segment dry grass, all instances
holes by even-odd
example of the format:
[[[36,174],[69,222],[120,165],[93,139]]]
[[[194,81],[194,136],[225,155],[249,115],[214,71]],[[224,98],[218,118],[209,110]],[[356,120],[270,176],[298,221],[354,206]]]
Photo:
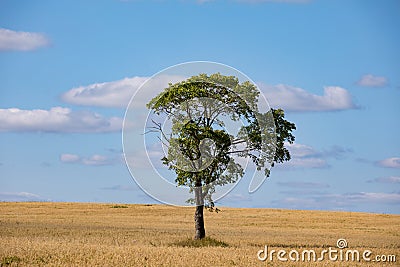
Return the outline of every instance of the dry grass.
[[[314,249],[319,252],[328,247],[336,247],[337,238],[346,238],[350,248],[362,251],[368,249],[375,254],[396,255],[398,261],[387,266],[399,266],[400,256],[400,215],[390,215],[344,212],[298,211],[271,209],[253,209],[223,208],[220,214],[205,212],[206,234],[211,238],[199,246],[190,240],[194,234],[193,208],[182,208],[159,205],[127,205],[68,203],[0,203],[0,266],[7,266],[382,266],[382,263],[332,262],[327,260],[320,262],[289,262],[285,264],[276,260],[262,262],[257,259],[256,253],[266,245],[271,249],[299,250],[306,249]]]

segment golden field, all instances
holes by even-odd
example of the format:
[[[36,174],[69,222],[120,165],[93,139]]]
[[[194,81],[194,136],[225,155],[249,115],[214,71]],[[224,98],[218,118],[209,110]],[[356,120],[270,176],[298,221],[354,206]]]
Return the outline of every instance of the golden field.
[[[194,208],[186,208],[161,205],[153,205],[66,203],[46,203],[0,203],[0,266],[400,266],[400,215],[390,215],[347,212],[301,211],[273,209],[258,209],[224,208],[218,213],[205,211],[206,236],[223,242],[228,246],[216,246],[190,247],[182,245],[194,236]],[[390,263],[358,261],[330,261],[327,256],[321,261],[294,261],[282,262],[277,260],[276,253],[272,262],[268,259],[264,261],[257,260],[257,252],[267,245],[269,250],[284,250],[288,253],[292,250],[302,251],[313,249],[318,253],[330,247],[337,249],[336,242],[340,237],[348,241],[348,249],[367,250],[372,250],[371,260],[377,255],[395,255],[397,262]]]

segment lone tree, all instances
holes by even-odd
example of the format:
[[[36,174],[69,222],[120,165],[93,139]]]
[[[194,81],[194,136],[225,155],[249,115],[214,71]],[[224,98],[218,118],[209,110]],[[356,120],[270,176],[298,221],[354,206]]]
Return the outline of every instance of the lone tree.
[[[194,76],[182,82],[171,84],[162,92],[151,100],[146,106],[158,115],[165,114],[171,121],[171,132],[167,134],[161,122],[154,121],[153,131],[161,132],[161,140],[168,149],[167,155],[161,159],[168,168],[176,173],[175,183],[179,186],[188,186],[194,194],[194,199],[187,200],[196,203],[195,220],[195,239],[201,239],[205,237],[204,219],[203,214],[204,207],[214,210],[214,205],[212,197],[216,187],[235,182],[244,175],[244,168],[237,162],[239,157],[246,158],[252,161],[258,171],[264,171],[263,175],[268,177],[270,168],[276,163],[290,160],[290,152],[284,147],[285,142],[293,143],[295,139],[291,132],[296,129],[295,124],[284,119],[284,111],[280,109],[271,109],[265,113],[258,112],[259,91],[253,84],[247,81],[242,83],[234,76],[225,76],[217,73],[209,76],[205,74]],[[242,123],[236,133],[229,132],[226,128],[226,119]]]

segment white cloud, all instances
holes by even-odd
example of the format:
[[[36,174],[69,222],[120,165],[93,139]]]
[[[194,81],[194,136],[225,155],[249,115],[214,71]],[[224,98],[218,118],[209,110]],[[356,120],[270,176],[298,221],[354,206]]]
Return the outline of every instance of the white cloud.
[[[21,201],[51,201],[48,199],[46,199],[36,194],[31,193],[27,192],[0,192],[0,201],[20,202]]]
[[[110,82],[96,83],[85,86],[81,86],[71,89],[62,95],[62,99],[66,102],[73,104],[88,106],[111,107],[126,108],[133,95],[135,94],[141,85],[149,79],[149,77],[137,77],[127,78]],[[140,91],[141,92],[135,95],[133,106],[145,108],[145,104],[149,102],[153,97],[167,87],[169,83],[175,83],[184,80],[184,77],[169,75],[159,75],[152,78]]]
[[[86,86],[82,86],[74,88],[68,91],[62,95],[62,99],[67,102],[73,104],[90,106],[113,107],[126,107],[134,93],[149,77],[134,77],[132,78],[126,78],[121,80],[109,82],[100,83],[96,83]]]
[[[391,176],[387,177],[382,177],[371,180],[369,180],[366,182],[372,183],[376,182],[377,183],[385,183],[396,184],[400,184],[400,176]]]
[[[248,193],[247,195],[239,193],[233,193],[231,192],[227,194],[220,199],[218,200],[218,204],[224,205],[227,203],[231,203],[229,204],[236,203],[240,203],[246,201],[252,201],[252,199],[250,195]]]
[[[287,147],[293,157],[301,158],[312,157],[334,158],[339,159],[343,157],[343,155],[352,151],[351,149],[345,148],[338,146],[332,146],[331,148],[322,150],[323,151],[318,151],[313,148],[310,146],[302,144],[295,143],[291,144],[287,142],[285,142],[285,147]]]
[[[363,76],[362,76],[358,82],[357,83],[358,85],[368,87],[383,87],[387,85],[387,78],[382,76],[375,76],[371,74],[367,74]]]
[[[399,203],[400,205],[400,194],[398,193],[392,193],[372,192],[359,192],[361,193],[357,193],[345,194],[344,196],[348,201],[357,202],[372,202],[377,203],[375,202],[392,203]]]
[[[272,107],[278,107],[292,111],[331,111],[351,109],[356,108],[351,96],[348,91],[340,87],[329,86],[324,88],[324,95],[321,96],[309,93],[303,89],[287,85],[282,84],[274,86],[270,86],[260,83],[260,88],[267,98]],[[71,89],[62,95],[62,98],[65,102],[78,105],[108,107],[114,107],[125,108],[128,104],[131,98],[142,84],[150,78],[137,76],[130,78],[126,78],[116,81],[90,84],[90,85],[76,87]],[[145,104],[149,101],[164,88],[168,86],[168,83],[175,83],[184,80],[186,77],[169,75],[160,75],[151,79],[151,83],[145,83],[145,86],[135,96],[133,106],[145,108]]]
[[[400,204],[400,193],[367,192],[356,192],[354,193],[332,194],[327,193],[323,194],[318,193],[300,196],[291,196],[282,198],[273,202],[275,207],[281,207],[297,209],[319,209],[324,210],[328,209],[337,210],[353,210],[361,204],[368,206],[387,204],[396,205]]]
[[[277,184],[281,186],[296,188],[329,188],[329,185],[327,184],[316,182],[297,182],[294,181],[290,182],[278,182]]]
[[[326,160],[319,158],[297,158],[293,157],[291,160],[280,165],[284,168],[286,167],[291,168],[324,168],[328,167],[328,162],[327,164]]]
[[[302,144],[295,143],[291,144],[287,142],[285,142],[285,147],[287,147],[293,157],[305,157],[314,156],[318,154],[318,153],[315,149],[310,146]]]
[[[290,169],[297,168],[324,168],[329,167],[327,160],[329,158],[333,158],[338,159],[342,158],[345,153],[351,152],[351,150],[337,146],[334,146],[326,150],[318,151],[312,147],[307,145],[296,143],[292,144],[285,142],[285,146],[289,151],[291,156],[291,160],[278,165],[278,168],[286,168]]]
[[[398,157],[394,157],[390,158],[387,158],[383,160],[377,162],[378,165],[382,167],[391,168],[400,168],[400,158]]]
[[[75,163],[92,166],[98,166],[111,165],[119,162],[119,163],[123,162],[121,157],[112,157],[112,158],[105,156],[96,154],[89,157],[80,157],[79,155],[73,154],[61,154],[60,157],[60,161],[64,163]]]
[[[138,187],[136,186],[120,185],[113,185],[115,186],[104,187],[100,189],[104,190],[108,190],[125,191],[138,191]]]
[[[77,111],[75,112],[68,108],[54,107],[49,110],[36,109],[34,110],[23,110],[16,108],[4,109],[0,109],[0,132],[48,132],[59,133],[63,132],[70,133],[92,133],[107,132],[120,131],[122,126],[122,119],[117,117],[106,118],[96,113],[85,111]]]
[[[326,160],[322,158],[321,153],[317,151],[313,148],[309,146],[302,144],[295,143],[291,144],[289,143],[285,143],[285,146],[289,151],[291,155],[291,160],[278,165],[279,167],[284,169],[286,168],[290,169],[295,168],[323,168],[328,167]]]
[[[267,85],[261,83],[259,84],[260,89],[266,97],[272,108],[281,108],[290,111],[335,111],[353,109],[357,107],[353,102],[351,95],[346,89],[335,86],[330,86],[324,87],[324,96],[316,95],[308,92],[304,89],[288,85],[281,84],[273,86]]]
[[[28,51],[37,49],[41,47],[49,45],[49,41],[47,37],[40,33],[17,31],[10,30],[8,29],[0,28],[0,51],[15,50],[24,51]]]
[[[61,154],[60,157],[61,162],[68,163],[75,163],[80,161],[80,157],[78,155],[72,154]]]
[[[110,158],[109,160],[106,156],[98,155],[97,154],[88,158],[84,158],[82,161],[83,164],[86,165],[100,166],[101,165],[107,165],[111,164]]]

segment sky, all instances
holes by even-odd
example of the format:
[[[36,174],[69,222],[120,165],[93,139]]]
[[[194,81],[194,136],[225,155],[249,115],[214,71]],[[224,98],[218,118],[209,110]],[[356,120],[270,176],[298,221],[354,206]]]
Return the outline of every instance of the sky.
[[[285,109],[286,119],[296,124],[296,142],[288,146],[293,160],[272,168],[270,176],[255,193],[248,193],[248,182],[240,181],[231,192],[216,204],[221,206],[350,211],[400,214],[400,104],[400,1],[377,1],[274,0],[144,1],[4,1],[0,5],[0,201],[53,201],[119,203],[158,203],[136,185],[123,158],[122,127],[126,107],[137,88],[150,77],[169,66],[192,61],[208,61],[221,63],[239,70],[254,81],[273,107]]]

